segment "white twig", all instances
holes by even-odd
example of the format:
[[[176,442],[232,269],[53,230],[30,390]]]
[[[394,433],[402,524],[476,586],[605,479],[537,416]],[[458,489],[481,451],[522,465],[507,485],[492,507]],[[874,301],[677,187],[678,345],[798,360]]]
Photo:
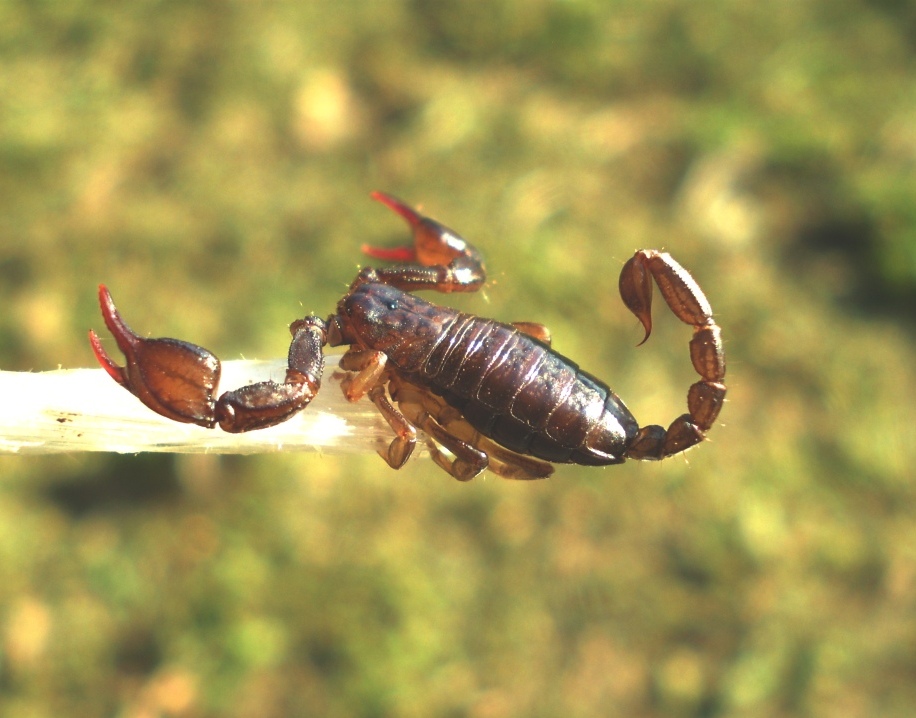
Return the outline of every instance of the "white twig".
[[[78,369],[33,373],[0,371],[0,454],[43,454],[65,452],[96,451],[125,453],[154,452],[245,454],[284,451],[311,451],[360,453],[374,451],[391,441],[393,433],[369,400],[351,403],[344,398],[331,365],[326,372],[321,390],[308,408],[281,425],[241,434],[231,434],[172,421],[154,413],[100,369]],[[223,361],[221,386],[230,389],[270,378],[282,381],[287,361],[281,359],[269,361]]]

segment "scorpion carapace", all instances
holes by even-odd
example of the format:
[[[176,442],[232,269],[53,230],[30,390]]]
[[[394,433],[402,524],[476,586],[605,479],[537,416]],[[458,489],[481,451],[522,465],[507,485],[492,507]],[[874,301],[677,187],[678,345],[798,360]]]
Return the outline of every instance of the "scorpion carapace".
[[[121,368],[104,351],[97,335],[90,330],[92,348],[103,369],[151,409],[174,420],[232,432],[255,430],[282,422],[307,406],[319,390],[324,367],[323,346],[348,346],[339,363],[344,394],[353,402],[368,395],[392,429],[395,438],[378,452],[393,469],[402,467],[416,447],[418,430],[424,432],[433,460],[458,480],[468,481],[487,468],[506,478],[531,479],[549,477],[555,463],[602,465],[621,463],[627,459],[661,459],[699,444],[716,420],[726,395],[724,349],[708,300],[690,275],[669,254],[640,249],[623,267],[618,286],[624,303],[642,322],[646,340],[651,332],[652,280],[674,315],[694,328],[689,354],[700,379],[688,389],[688,412],[674,420],[667,429],[654,425],[640,428],[622,401],[603,383],[551,348],[549,332],[542,325],[524,322],[505,324],[433,304],[409,293],[417,290],[476,291],[487,278],[479,251],[454,232],[386,194],[375,192],[372,196],[405,218],[413,230],[413,245],[396,249],[362,248],[371,257],[400,262],[388,267],[362,269],[327,321],[310,315],[291,324],[292,337],[285,382],[264,381],[218,395],[220,361],[207,349],[175,339],[149,339],[138,336],[123,322],[105,286],[99,286],[99,297],[104,321],[127,360]]]

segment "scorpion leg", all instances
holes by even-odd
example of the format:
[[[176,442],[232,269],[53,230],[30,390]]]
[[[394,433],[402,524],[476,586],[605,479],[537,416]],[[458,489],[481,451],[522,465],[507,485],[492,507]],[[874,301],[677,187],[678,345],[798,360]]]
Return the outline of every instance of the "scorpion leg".
[[[507,449],[494,441],[484,436],[470,425],[460,412],[444,404],[434,415],[437,421],[451,434],[485,453],[489,459],[488,469],[504,479],[525,480],[547,479],[555,470],[552,464],[527,455],[522,455]]]
[[[427,447],[434,462],[459,481],[469,481],[488,468],[489,462],[487,454],[476,448],[469,442],[457,436],[441,424],[437,418],[445,406],[442,401],[425,390],[395,378],[389,386],[393,398],[409,422],[426,433],[429,438]],[[447,457],[440,449],[440,445],[449,451],[454,458]]]
[[[385,392],[387,355],[379,351],[351,349],[340,358],[340,367],[351,374],[341,382],[341,387],[348,401],[357,401],[367,394],[391,428],[395,433],[395,437],[385,449],[377,452],[393,469],[400,469],[411,456],[416,445],[416,430],[388,399]]]
[[[465,420],[443,423],[445,429],[487,455],[489,459],[488,469],[502,478],[513,480],[535,480],[548,478],[553,474],[554,468],[552,464],[538,459],[513,452],[477,432]],[[468,428],[475,435],[469,438],[466,433]]]
[[[380,351],[355,349],[351,348],[340,358],[339,367],[349,374],[341,381],[341,387],[348,401],[353,402],[358,401],[366,395],[383,378],[387,363],[387,355]]]
[[[694,327],[694,335],[690,343],[691,361],[701,379],[690,387],[688,394],[688,413],[676,418],[667,429],[656,425],[641,428],[626,454],[631,459],[660,459],[685,450],[701,442],[714,423],[724,403],[726,388],[723,382],[726,370],[725,358],[720,329],[712,317],[712,309],[702,290],[686,270],[669,255],[652,250],[640,250],[625,264],[620,277],[620,293],[625,304],[639,319],[645,330],[644,343],[649,337],[652,327],[651,313],[652,279],[657,284],[669,308],[683,322]]]
[[[513,322],[510,324],[519,331],[540,341],[548,346],[551,345],[552,338],[549,328],[542,324],[529,322]]]
[[[470,481],[486,469],[490,463],[486,454],[454,436],[446,430],[428,414],[425,413],[418,417],[417,425],[433,439],[428,444],[428,448],[433,459],[437,464],[456,479],[463,482]],[[438,445],[442,446],[452,453],[455,459],[450,459],[443,454]]]
[[[549,478],[553,473],[554,469],[551,464],[510,452],[500,451],[501,447],[496,443],[486,439],[482,439],[481,443],[476,447],[488,454],[490,463],[488,469],[505,480],[537,480]]]
[[[392,377],[389,389],[393,398],[406,413],[423,422],[424,413],[445,434],[430,434],[434,436],[446,436],[453,442],[460,442],[484,455],[487,461],[486,468],[505,479],[528,480],[547,478],[553,473],[554,467],[550,464],[530,456],[524,456],[508,450],[482,435],[467,422],[459,411],[449,406],[439,397],[398,377]],[[455,464],[444,455],[435,444],[431,442],[429,450],[435,462],[458,479],[456,468],[463,470],[461,463]],[[461,454],[446,442],[442,440],[441,444],[461,458]],[[467,460],[470,455],[472,464],[480,458],[468,452],[463,458]]]
[[[405,219],[412,229],[414,242],[412,246],[389,249],[363,246],[363,252],[375,258],[400,262],[399,266],[375,269],[364,268],[351,286],[351,290],[364,282],[379,282],[407,291],[431,289],[446,293],[476,291],[483,285],[486,277],[482,256],[475,248],[455,232],[434,220],[420,214],[398,199],[380,192],[374,192],[371,196],[394,211]]]
[[[385,451],[378,451],[379,455],[394,469],[402,468],[414,451],[416,444],[416,430],[403,414],[396,409],[388,399],[383,385],[379,384],[369,391],[369,396],[396,435]]]

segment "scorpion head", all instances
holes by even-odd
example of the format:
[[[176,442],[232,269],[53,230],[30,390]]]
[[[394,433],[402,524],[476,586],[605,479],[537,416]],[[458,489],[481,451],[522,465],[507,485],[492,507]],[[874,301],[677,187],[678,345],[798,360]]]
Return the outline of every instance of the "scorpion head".
[[[369,282],[356,287],[338,304],[338,313],[332,320],[329,332],[329,342],[333,345],[347,343],[356,344],[369,349],[383,351],[405,369],[422,360],[420,355],[428,351],[428,342],[423,341],[424,336],[437,336],[442,329],[442,316],[435,306],[420,298],[385,284]]]
[[[410,334],[411,316],[410,306],[415,298],[393,287],[382,284],[368,283],[356,288],[341,304],[338,316],[344,319],[343,323],[360,342],[368,347],[384,351],[401,340],[405,334]]]

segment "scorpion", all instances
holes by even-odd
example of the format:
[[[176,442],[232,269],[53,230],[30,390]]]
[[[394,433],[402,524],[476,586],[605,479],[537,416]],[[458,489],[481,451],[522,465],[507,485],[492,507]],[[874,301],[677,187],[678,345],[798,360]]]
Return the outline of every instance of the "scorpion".
[[[307,316],[290,324],[291,340],[284,382],[264,381],[223,393],[217,400],[220,360],[207,349],[178,339],[139,337],[122,319],[105,284],[98,287],[103,320],[127,361],[122,368],[105,352],[94,330],[88,336],[99,365],[150,409],[173,420],[231,432],[246,432],[282,423],[307,406],[319,390],[324,369],[323,347],[348,346],[339,363],[342,390],[351,402],[368,396],[395,434],[378,452],[393,469],[402,468],[414,450],[421,430],[433,460],[456,479],[467,482],[487,469],[507,479],[538,479],[550,476],[556,463],[609,466],[629,459],[658,460],[682,452],[704,440],[721,410],[726,394],[724,348],[707,298],[689,273],[668,254],[643,248],[624,264],[619,281],[620,298],[645,328],[644,344],[652,330],[651,305],[654,280],[672,313],[695,330],[689,346],[692,363],[700,378],[687,392],[688,411],[665,428],[658,425],[640,427],[622,400],[605,384],[553,349],[548,328],[531,322],[502,323],[431,303],[411,293],[417,290],[436,290],[443,293],[476,291],[485,283],[486,273],[481,253],[454,231],[388,195],[376,191],[370,195],[404,218],[413,232],[413,245],[391,249],[363,246],[367,256],[397,263],[379,268],[362,267],[330,318]]]

